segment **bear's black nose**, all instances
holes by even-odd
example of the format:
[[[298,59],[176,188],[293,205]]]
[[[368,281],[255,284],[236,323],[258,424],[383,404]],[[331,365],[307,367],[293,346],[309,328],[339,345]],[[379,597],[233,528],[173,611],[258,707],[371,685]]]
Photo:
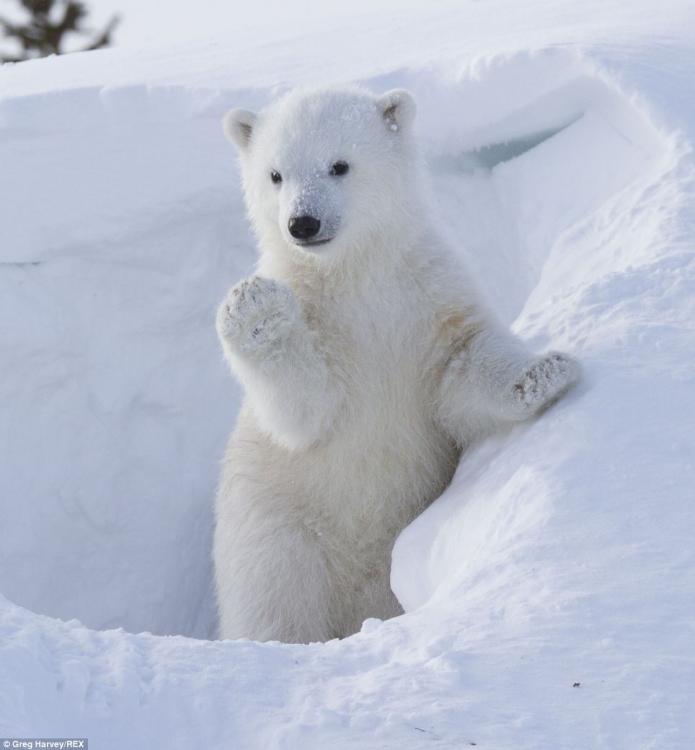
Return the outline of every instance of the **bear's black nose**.
[[[304,240],[310,239],[318,234],[320,227],[320,220],[308,215],[291,218],[288,223],[289,232],[294,238]]]

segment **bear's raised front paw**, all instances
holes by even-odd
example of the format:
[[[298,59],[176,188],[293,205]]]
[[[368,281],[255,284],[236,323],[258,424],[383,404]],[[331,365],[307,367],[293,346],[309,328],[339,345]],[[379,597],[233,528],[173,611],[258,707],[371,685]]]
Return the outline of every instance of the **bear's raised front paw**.
[[[275,349],[280,342],[284,340],[299,317],[299,308],[295,296],[288,287],[276,281],[258,276],[254,276],[240,282],[231,289],[218,311],[217,318],[217,329],[219,337],[230,346],[246,354],[267,353]]]
[[[556,352],[550,352],[536,360],[524,371],[519,379],[513,384],[511,396],[516,415],[521,419],[531,415],[549,405],[573,385],[577,382],[580,376],[580,366],[575,360],[567,355]]]

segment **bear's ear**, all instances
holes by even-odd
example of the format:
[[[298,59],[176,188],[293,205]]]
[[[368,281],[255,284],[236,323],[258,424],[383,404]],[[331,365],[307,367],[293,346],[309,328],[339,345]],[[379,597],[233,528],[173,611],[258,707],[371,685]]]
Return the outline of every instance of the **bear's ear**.
[[[235,143],[238,148],[243,151],[247,149],[250,143],[254,126],[257,118],[256,114],[247,110],[241,109],[234,109],[227,113],[223,119],[223,130],[228,139]]]
[[[401,89],[393,89],[380,96],[377,100],[377,104],[388,129],[395,132],[408,127],[414,119],[416,111],[416,106],[414,98],[408,91]]]

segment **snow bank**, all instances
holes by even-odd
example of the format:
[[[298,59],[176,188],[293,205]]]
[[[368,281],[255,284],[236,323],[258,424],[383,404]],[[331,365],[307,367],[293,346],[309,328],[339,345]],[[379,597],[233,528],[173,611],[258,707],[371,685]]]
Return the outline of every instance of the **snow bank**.
[[[601,4],[601,27],[586,16],[560,19],[556,5],[538,3],[520,20],[513,5],[410,11],[395,39],[390,16],[375,14],[359,60],[334,60],[351,27],[320,37],[287,39],[269,48],[247,39],[178,54],[103,52],[0,69],[0,162],[3,176],[0,259],[2,440],[0,590],[9,598],[0,605],[0,736],[86,736],[99,747],[211,744],[244,748],[399,747],[579,748],[682,747],[695,736],[692,602],[695,596],[692,415],[695,411],[692,165],[687,144],[695,135],[695,107],[683,99],[695,67],[687,4],[673,3],[669,11]],[[360,634],[344,641],[308,647],[195,640],[213,635],[209,554],[216,467],[239,397],[221,361],[211,322],[217,302],[231,283],[252,270],[255,251],[243,215],[234,155],[220,134],[219,117],[230,105],[256,108],[291,83],[330,79],[360,79],[375,89],[407,85],[418,97],[420,134],[430,163],[439,210],[503,317],[538,349],[561,348],[577,354],[587,368],[584,385],[534,423],[488,441],[466,456],[449,490],[401,535],[394,552],[392,585],[408,614],[388,622],[368,621]]]

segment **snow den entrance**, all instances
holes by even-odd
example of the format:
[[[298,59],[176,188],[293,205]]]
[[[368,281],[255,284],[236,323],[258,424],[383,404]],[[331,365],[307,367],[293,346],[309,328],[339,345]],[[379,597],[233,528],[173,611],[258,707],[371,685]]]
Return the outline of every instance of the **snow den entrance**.
[[[4,165],[17,174],[17,187],[10,201],[19,237],[3,249],[2,299],[13,320],[2,385],[7,406],[0,590],[13,601],[33,611],[65,619],[77,618],[90,627],[209,637],[214,635],[210,555],[213,501],[218,464],[240,398],[222,362],[213,330],[214,309],[228,286],[253,269],[254,245],[245,220],[233,156],[220,135],[219,117],[230,106],[258,107],[268,93],[208,92],[132,87],[70,90],[6,101],[0,113],[8,134],[17,140]],[[628,260],[630,233],[617,241],[626,202],[638,203],[640,185],[662,166],[665,144],[639,106],[590,65],[566,53],[551,51],[491,58],[474,64],[398,72],[365,81],[376,90],[398,85],[412,89],[419,103],[418,128],[433,176],[436,202],[452,238],[507,324],[525,318],[525,335],[534,335],[533,299],[570,299],[579,278],[602,274]],[[605,259],[577,270],[575,248],[583,242],[607,244]],[[418,603],[395,560],[394,584],[407,610]],[[563,331],[539,319],[537,345],[546,347],[548,330],[561,342]],[[40,223],[29,216],[29,196],[44,208]],[[66,179],[77,187],[68,201],[60,190]]]

